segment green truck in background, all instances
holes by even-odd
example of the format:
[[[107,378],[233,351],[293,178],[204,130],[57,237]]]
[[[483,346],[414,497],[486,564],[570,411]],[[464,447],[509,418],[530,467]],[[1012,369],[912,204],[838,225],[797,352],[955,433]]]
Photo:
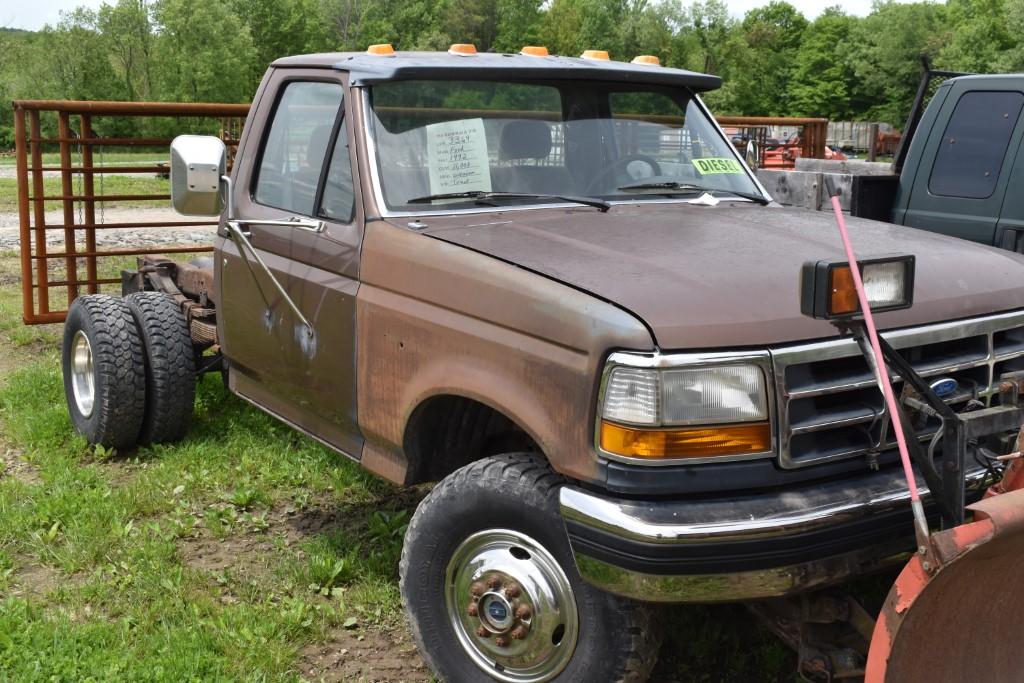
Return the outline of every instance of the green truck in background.
[[[774,198],[782,203],[827,210],[821,174],[837,174],[844,187],[843,204],[853,215],[923,229],[1020,252],[1024,251],[1024,195],[1012,190],[1024,185],[1024,156],[1021,145],[1024,134],[1024,74],[985,75],[963,75],[927,71],[907,125],[905,137],[892,165],[809,159],[798,159],[796,172],[761,169],[757,174]],[[951,77],[940,84],[924,107],[929,82],[946,76]]]

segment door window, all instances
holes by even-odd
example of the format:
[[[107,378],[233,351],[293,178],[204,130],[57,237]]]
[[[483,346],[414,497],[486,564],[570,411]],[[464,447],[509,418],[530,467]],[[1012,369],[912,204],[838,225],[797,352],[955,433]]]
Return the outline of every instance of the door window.
[[[337,83],[295,81],[286,86],[277,105],[269,131],[266,138],[258,172],[254,196],[256,201],[262,204],[308,216],[313,216],[316,193],[335,122],[340,110],[343,94],[342,86]]]
[[[345,121],[342,119],[329,165],[319,212],[321,217],[347,223],[352,221],[354,204],[354,193],[351,160]]]
[[[1017,92],[994,92],[968,92],[959,99],[943,135],[929,182],[929,191],[935,195],[981,199],[990,197],[994,192],[1011,136],[1024,103],[1024,94]]]

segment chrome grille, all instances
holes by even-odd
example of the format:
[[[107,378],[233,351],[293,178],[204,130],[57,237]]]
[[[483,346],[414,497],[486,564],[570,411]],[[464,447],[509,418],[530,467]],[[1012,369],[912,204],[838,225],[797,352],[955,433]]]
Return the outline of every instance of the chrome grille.
[[[895,442],[881,394],[855,340],[847,338],[771,349],[778,409],[780,466],[787,468],[796,468],[832,460],[848,458],[893,447]],[[952,377],[958,380],[960,389],[946,401],[955,406],[962,405],[975,396],[987,404],[991,403],[999,377],[1005,372],[1024,370],[1024,311],[884,333],[885,337],[923,377]],[[934,433],[938,423],[928,423],[918,431],[922,439]],[[902,384],[897,375],[895,389],[898,395]]]

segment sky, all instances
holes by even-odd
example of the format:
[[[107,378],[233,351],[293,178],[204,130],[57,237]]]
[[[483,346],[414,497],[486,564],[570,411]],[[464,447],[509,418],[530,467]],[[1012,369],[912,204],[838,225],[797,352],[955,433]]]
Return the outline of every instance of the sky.
[[[61,11],[68,11],[82,5],[95,8],[100,6],[104,0],[0,0],[0,26],[34,30],[41,28],[45,24],[56,24],[59,20]],[[839,4],[850,14],[864,16],[870,12],[871,0],[788,0],[809,18],[813,19],[829,4]],[[751,8],[767,4],[767,0],[726,0],[732,15],[740,17]]]

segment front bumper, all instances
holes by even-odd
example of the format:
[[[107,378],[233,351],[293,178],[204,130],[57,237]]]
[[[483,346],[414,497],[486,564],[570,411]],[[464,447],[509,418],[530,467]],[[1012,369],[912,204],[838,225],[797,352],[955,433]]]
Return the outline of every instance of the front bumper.
[[[561,488],[561,510],[580,574],[587,582],[613,593],[648,602],[710,603],[748,600],[789,595],[839,582],[902,562],[915,545],[907,486],[900,467],[862,477],[809,484],[797,488],[723,498],[696,498],[688,500],[632,500],[609,497],[573,486]],[[987,483],[984,469],[970,470],[966,478],[968,501],[978,498]],[[920,492],[928,510],[929,495],[924,487]]]

